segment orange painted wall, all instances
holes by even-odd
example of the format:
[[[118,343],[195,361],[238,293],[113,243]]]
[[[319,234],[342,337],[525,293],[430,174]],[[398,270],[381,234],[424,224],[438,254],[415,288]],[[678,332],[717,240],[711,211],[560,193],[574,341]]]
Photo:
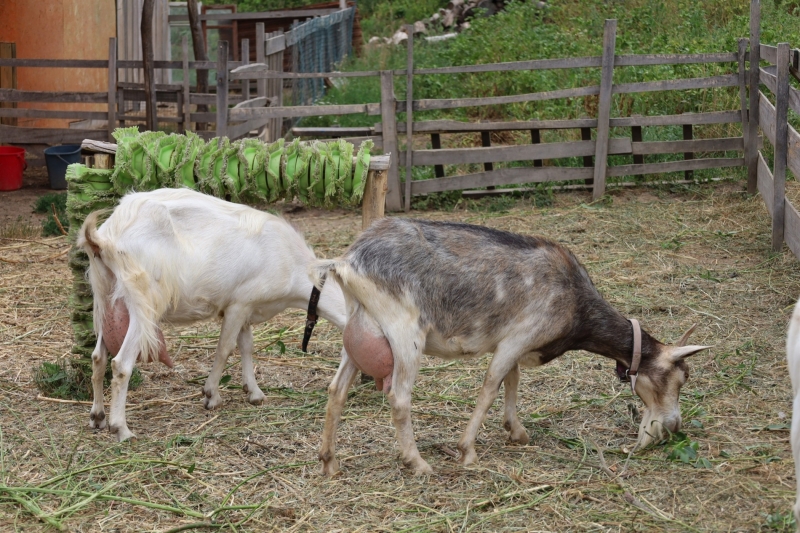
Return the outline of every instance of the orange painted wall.
[[[116,0],[0,0],[0,41],[16,43],[17,57],[31,59],[108,59],[109,38],[116,36]],[[17,88],[21,90],[42,91],[67,91],[98,92],[107,91],[107,69],[53,68],[30,68],[19,67],[17,71]],[[68,109],[94,111],[105,111],[107,106],[100,104],[23,103],[18,106],[39,109]],[[66,127],[71,120],[18,118],[18,126],[37,127]]]

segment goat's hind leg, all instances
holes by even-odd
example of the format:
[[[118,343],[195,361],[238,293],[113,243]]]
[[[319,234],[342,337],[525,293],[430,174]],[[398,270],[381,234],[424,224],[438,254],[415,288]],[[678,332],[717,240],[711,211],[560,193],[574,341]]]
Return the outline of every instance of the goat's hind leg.
[[[342,350],[340,364],[336,374],[328,388],[328,399],[325,420],[319,457],[322,462],[322,473],[327,476],[332,476],[338,472],[339,465],[335,455],[336,441],[336,435],[341,416],[347,397],[347,393],[357,375],[358,370],[346,352]]]
[[[141,329],[136,316],[132,313],[128,330],[119,352],[111,361],[112,371],[111,396],[111,403],[108,423],[110,431],[116,434],[120,442],[136,437],[128,428],[126,421],[126,400],[128,387],[133,368],[138,357],[140,349]],[[95,375],[93,371],[93,388],[98,381],[102,395],[102,374]]]
[[[108,351],[103,341],[102,332],[99,332],[96,346],[92,354],[92,376],[93,404],[90,413],[90,418],[89,427],[95,429],[104,429],[107,424],[104,407],[103,384],[107,365]]]
[[[517,395],[520,372],[519,364],[515,364],[503,380],[504,392],[504,428],[510,432],[510,441],[522,445],[528,444],[529,437],[525,429],[520,422],[517,415]]]
[[[248,402],[253,405],[259,405],[263,403],[265,396],[258,384],[255,378],[253,360],[253,337],[252,326],[245,324],[239,333],[237,343],[240,350],[244,392],[248,394]]]

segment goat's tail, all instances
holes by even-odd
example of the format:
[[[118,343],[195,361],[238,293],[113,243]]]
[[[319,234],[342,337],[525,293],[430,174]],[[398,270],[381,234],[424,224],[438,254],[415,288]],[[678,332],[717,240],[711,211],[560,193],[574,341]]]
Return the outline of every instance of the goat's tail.
[[[115,282],[114,274],[104,262],[101,256],[102,251],[108,252],[110,245],[97,232],[98,219],[108,211],[95,211],[88,215],[78,233],[77,246],[85,251],[89,258],[90,266],[86,274],[92,288],[93,297],[93,321],[95,333],[99,335],[102,329],[106,308],[110,302],[114,288]]]
[[[325,259],[321,260],[316,260],[311,262],[308,267],[308,276],[314,286],[321,291],[327,279],[329,273],[337,274],[337,268],[343,267],[344,263],[336,259]]]

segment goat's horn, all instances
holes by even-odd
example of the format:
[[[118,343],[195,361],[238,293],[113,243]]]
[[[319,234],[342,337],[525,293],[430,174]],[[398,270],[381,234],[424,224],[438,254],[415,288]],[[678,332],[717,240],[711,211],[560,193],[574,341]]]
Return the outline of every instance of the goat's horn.
[[[688,339],[694,331],[697,325],[696,323],[689,328],[677,342],[674,346],[685,346],[688,340]]]

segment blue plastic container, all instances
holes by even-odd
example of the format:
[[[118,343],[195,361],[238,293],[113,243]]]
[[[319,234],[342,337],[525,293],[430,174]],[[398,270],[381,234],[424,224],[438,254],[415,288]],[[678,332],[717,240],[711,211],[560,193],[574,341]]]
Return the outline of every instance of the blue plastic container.
[[[45,160],[47,168],[51,189],[67,189],[67,183],[65,177],[68,165],[81,162],[81,145],[61,145],[48,148],[44,150]]]

